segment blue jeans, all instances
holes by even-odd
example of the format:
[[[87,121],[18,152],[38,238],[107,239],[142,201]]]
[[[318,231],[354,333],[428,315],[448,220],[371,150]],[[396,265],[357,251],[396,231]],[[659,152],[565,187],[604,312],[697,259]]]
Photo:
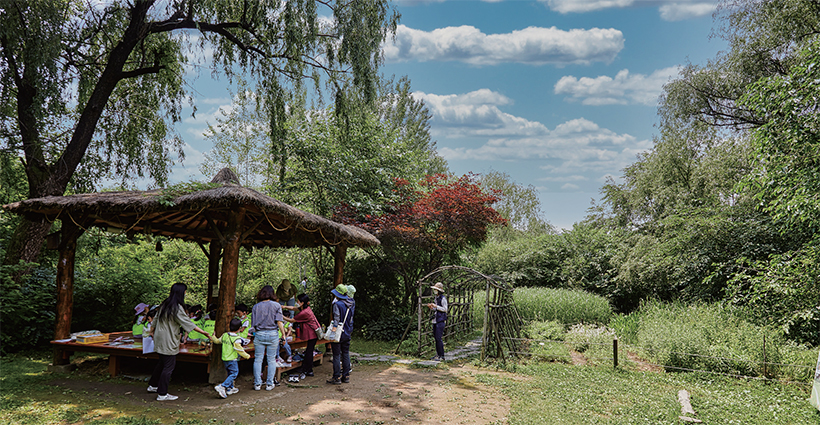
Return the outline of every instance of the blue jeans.
[[[228,375],[225,381],[221,384],[224,388],[228,389],[233,388],[235,379],[237,378],[239,371],[238,360],[231,360],[229,361],[225,361],[223,362]]]
[[[279,339],[278,330],[264,330],[262,331],[257,331],[254,337],[254,347],[255,351],[254,366],[253,370],[254,374],[254,385],[261,385],[262,381],[261,377],[262,371],[263,357],[267,356],[267,363],[268,367],[266,385],[273,385],[274,378],[276,370],[276,357],[278,356],[279,346],[278,348]]]
[[[333,379],[337,379],[349,376],[350,372],[350,356],[349,351],[351,339],[343,335],[339,343],[331,343],[331,347],[333,356],[332,363],[333,361]]]
[[[433,324],[433,334],[435,339],[436,349],[437,356],[443,358],[445,353],[444,349],[443,340],[443,336],[446,322],[438,322]]]
[[[288,356],[283,359],[285,360],[292,355],[292,350],[286,339],[282,338],[280,343],[283,345],[283,349],[284,349],[287,355]]]

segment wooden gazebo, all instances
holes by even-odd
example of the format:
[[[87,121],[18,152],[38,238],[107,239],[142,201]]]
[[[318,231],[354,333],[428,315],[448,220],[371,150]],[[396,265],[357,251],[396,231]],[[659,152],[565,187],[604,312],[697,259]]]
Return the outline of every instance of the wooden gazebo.
[[[55,340],[69,338],[73,304],[74,262],[77,238],[88,228],[95,226],[128,234],[147,234],[197,242],[209,259],[209,298],[218,278],[217,316],[215,327],[218,334],[226,331],[235,302],[239,252],[240,248],[283,247],[326,247],[334,254],[334,285],[342,283],[347,247],[366,247],[379,245],[378,238],[359,228],[343,224],[303,211],[249,188],[241,186],[235,174],[228,169],[222,169],[212,181],[213,185],[203,185],[203,189],[187,193],[173,193],[166,189],[91,193],[30,199],[2,206],[8,211],[22,215],[44,217],[51,221],[62,220],[61,230],[47,239],[48,244],[59,249],[59,260],[57,264],[57,298]],[[54,357],[55,365],[68,361]],[[222,262],[220,275],[219,258]]]

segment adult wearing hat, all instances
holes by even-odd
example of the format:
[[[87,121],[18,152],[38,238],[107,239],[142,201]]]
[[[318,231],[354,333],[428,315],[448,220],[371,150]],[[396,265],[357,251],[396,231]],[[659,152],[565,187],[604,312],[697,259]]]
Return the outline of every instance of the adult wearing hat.
[[[427,307],[434,313],[431,321],[433,328],[433,333],[436,344],[436,356],[431,360],[436,361],[445,361],[444,354],[443,336],[446,322],[448,307],[448,302],[444,292],[444,287],[441,282],[437,282],[431,287],[435,295],[434,303],[428,303]]]
[[[333,356],[333,375],[326,383],[337,385],[349,382],[350,366],[350,357],[349,353],[355,308],[355,301],[351,298],[347,296],[347,286],[340,284],[330,292],[335,298],[332,304],[332,315],[335,326],[331,329],[335,331],[341,326],[341,337],[339,343],[331,343],[331,348]]]
[[[295,311],[294,313],[296,302],[295,297],[298,293],[298,289],[290,283],[289,279],[283,279],[281,283],[277,288],[276,295],[283,310],[289,310],[285,313],[291,318],[294,318]]]

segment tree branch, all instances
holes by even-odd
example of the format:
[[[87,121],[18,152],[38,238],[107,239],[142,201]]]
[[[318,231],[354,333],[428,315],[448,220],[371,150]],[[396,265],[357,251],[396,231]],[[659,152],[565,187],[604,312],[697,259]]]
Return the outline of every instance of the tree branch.
[[[196,29],[202,32],[210,32],[218,34],[224,37],[244,51],[251,52],[267,57],[266,52],[254,46],[249,46],[228,30],[234,28],[241,29],[253,34],[247,26],[241,23],[235,22],[231,22],[216,24],[187,20],[175,21],[168,20],[161,22],[156,22],[149,24],[148,33],[157,33],[168,32],[180,29]]]
[[[163,65],[153,65],[155,66],[141,68],[130,71],[125,71],[120,74],[122,79],[133,78],[143,75],[150,74],[156,74],[161,70],[167,68]]]

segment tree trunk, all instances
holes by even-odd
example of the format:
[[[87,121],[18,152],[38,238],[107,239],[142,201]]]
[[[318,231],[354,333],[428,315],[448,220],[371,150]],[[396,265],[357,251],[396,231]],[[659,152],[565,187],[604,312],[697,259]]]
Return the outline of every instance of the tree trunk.
[[[112,50],[105,67],[77,122],[69,142],[62,154],[51,164],[47,164],[41,147],[40,135],[35,131],[25,130],[40,128],[36,117],[31,112],[31,101],[36,91],[34,82],[39,78],[34,67],[26,67],[20,80],[15,83],[18,89],[18,124],[23,131],[21,135],[25,159],[24,163],[29,185],[29,198],[63,195],[69,182],[86,153],[91,142],[98,122],[110,97],[119,81],[126,77],[123,70],[127,60],[134,48],[147,35],[145,18],[154,1],[137,2],[131,10],[129,24],[118,43]],[[24,217],[15,232],[3,262],[5,265],[16,264],[20,261],[35,262],[38,258],[45,238],[51,226],[46,220]]]
[[[236,287],[238,272],[239,251],[241,246],[245,214],[245,208],[239,208],[230,212],[227,227],[224,231],[225,243],[223,247],[222,267],[220,279],[217,312],[217,316],[214,329],[215,336],[219,337],[228,330],[236,299]],[[227,376],[221,360],[221,350],[214,348],[212,354],[209,382],[215,384],[224,380]],[[267,373],[276,373],[270,371]]]
[[[6,265],[15,265],[22,261],[28,263],[33,263],[37,260],[46,236],[50,231],[52,223],[44,218],[31,220],[24,217],[13,233],[8,246],[3,264]],[[15,273],[12,277],[17,282],[21,276],[30,272],[30,268]]]

